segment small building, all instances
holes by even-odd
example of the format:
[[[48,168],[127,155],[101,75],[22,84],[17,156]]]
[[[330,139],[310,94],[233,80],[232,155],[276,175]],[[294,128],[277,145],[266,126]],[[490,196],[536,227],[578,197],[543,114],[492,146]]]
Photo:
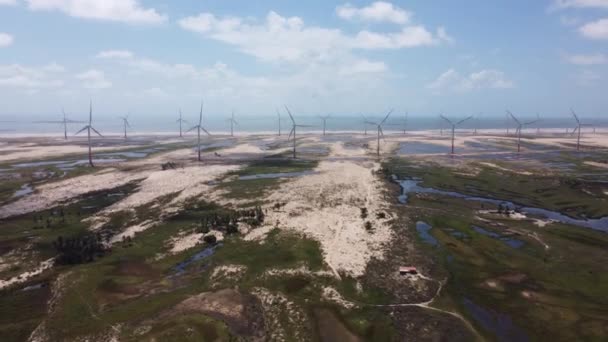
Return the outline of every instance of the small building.
[[[402,275],[417,275],[418,273],[416,267],[410,267],[412,266],[407,267],[403,267],[403,266],[399,268],[399,273]]]

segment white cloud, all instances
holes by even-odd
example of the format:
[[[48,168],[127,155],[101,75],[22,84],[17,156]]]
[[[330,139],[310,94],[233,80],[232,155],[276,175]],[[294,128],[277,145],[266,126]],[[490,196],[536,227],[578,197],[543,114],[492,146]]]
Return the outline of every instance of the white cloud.
[[[608,9],[608,0],[555,0],[552,7],[555,9],[576,8],[603,8]]]
[[[167,16],[160,14],[153,8],[144,8],[140,5],[139,0],[35,0],[26,0],[29,9],[36,11],[40,10],[53,11],[53,10],[60,11],[70,16],[79,18],[114,21],[135,24],[157,24],[167,22]]]
[[[0,0],[0,5],[15,5],[17,4],[17,0]]]
[[[440,28],[437,36],[430,32],[422,26],[408,26],[396,33],[378,33],[364,30],[353,36],[346,35],[338,29],[327,28],[312,26],[306,26],[300,17],[284,17],[272,11],[266,16],[265,22],[259,24],[251,20],[234,17],[219,18],[209,13],[203,13],[197,16],[184,18],[179,21],[179,25],[184,29],[199,33],[205,36],[237,47],[240,51],[265,61],[278,61],[294,63],[325,63],[341,59],[356,49],[397,49],[437,44],[449,37],[444,29]]]
[[[579,28],[579,32],[585,37],[589,39],[602,40],[608,40],[608,18],[604,18],[602,19],[588,23]]]
[[[57,88],[64,85],[63,81],[54,77],[53,73],[48,66],[38,67],[28,67],[17,64],[11,64],[9,65],[0,65],[0,87],[4,87],[19,88],[27,90],[35,90],[45,88]]]
[[[580,86],[586,87],[587,86],[592,86],[596,84],[598,82],[602,80],[602,77],[598,74],[589,70],[582,70],[581,72],[573,76],[575,82]]]
[[[599,65],[608,63],[608,56],[601,54],[596,54],[584,55],[581,54],[577,55],[571,55],[565,56],[565,60],[569,63],[577,65]]]
[[[336,10],[336,14],[341,18],[349,20],[371,21],[380,22],[389,22],[397,24],[405,24],[409,22],[412,15],[410,12],[395,6],[391,3],[382,1],[377,1],[366,7],[357,8],[348,3],[337,7]]]
[[[104,72],[99,70],[91,69],[77,75],[74,77],[83,82],[83,87],[89,89],[102,89],[109,88],[113,85],[110,81],[106,80]]]
[[[449,70],[440,75],[436,80],[427,85],[427,88],[432,89],[439,92],[443,90],[448,90],[462,92],[478,89],[502,89],[515,87],[514,86],[513,82],[507,79],[506,75],[502,71],[491,69],[487,69],[472,73],[468,75],[462,75],[454,69],[449,69]]]
[[[365,30],[358,33],[354,42],[354,47],[364,49],[395,49],[408,48],[422,46],[429,46],[439,44],[440,40],[422,26],[410,26],[402,29],[402,32],[392,33],[378,33],[370,32]]]
[[[9,34],[0,32],[0,48],[9,46],[13,44],[14,40],[13,36]]]
[[[348,66],[344,66],[340,68],[339,73],[342,75],[352,75],[362,73],[381,73],[387,71],[388,69],[385,63],[381,62],[374,62],[366,60],[358,60],[353,64]]]
[[[95,58],[109,59],[114,58],[125,59],[129,59],[133,57],[133,53],[131,51],[125,50],[105,50],[107,51],[102,51],[97,54]]]

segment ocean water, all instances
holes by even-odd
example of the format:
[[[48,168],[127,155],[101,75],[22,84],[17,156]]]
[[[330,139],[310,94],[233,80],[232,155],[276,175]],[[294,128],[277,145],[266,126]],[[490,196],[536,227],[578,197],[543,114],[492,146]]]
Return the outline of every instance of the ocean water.
[[[0,122],[0,135],[28,133],[50,135],[63,135],[63,125],[59,123],[41,123],[36,121],[60,120],[60,116],[54,115],[40,116],[25,119],[4,117]],[[448,127],[444,121],[435,116],[410,116],[405,127],[404,115],[394,115],[389,118],[383,127],[385,134],[403,132],[404,127],[409,131],[434,130],[445,129],[447,134]],[[129,117],[132,128],[127,130],[128,134],[175,133],[179,132],[179,125],[176,121],[177,117],[148,117],[144,115],[134,116]],[[276,116],[244,116],[235,118],[239,122],[234,128],[235,134],[246,133],[276,133],[278,129],[278,121]],[[327,120],[327,133],[338,132],[363,132],[365,126],[361,116],[349,115],[331,117]],[[512,133],[516,132],[513,121],[507,122],[503,117],[496,118],[482,118],[478,120],[470,120],[458,128],[459,131],[472,131],[476,128],[480,130],[495,129],[505,130],[508,124]],[[123,130],[122,121],[100,114],[93,120],[93,126],[103,134],[109,135],[122,134]],[[230,126],[225,117],[217,115],[207,115],[203,121],[203,126],[213,134],[229,134]],[[573,120],[568,117],[545,118],[538,126],[542,128],[560,129],[572,131],[574,124]],[[298,124],[312,126],[298,128],[298,132],[321,132],[323,127],[321,119],[315,116],[297,116],[296,120]],[[281,121],[281,130],[283,134],[288,134],[291,127],[289,118],[286,114]],[[86,123],[73,123],[68,125],[68,135],[73,135]],[[194,116],[185,118],[190,123],[184,123],[182,127],[184,132],[194,125],[198,118]],[[608,120],[587,120],[597,127],[608,127]],[[523,131],[530,134],[536,131],[537,126],[530,126]],[[369,116],[368,120],[375,122],[381,121],[382,117]],[[375,133],[375,127],[367,125],[367,129],[370,134]],[[77,120],[86,119],[74,115],[72,119]],[[587,132],[593,128],[585,128]],[[82,136],[86,136],[83,131]]]

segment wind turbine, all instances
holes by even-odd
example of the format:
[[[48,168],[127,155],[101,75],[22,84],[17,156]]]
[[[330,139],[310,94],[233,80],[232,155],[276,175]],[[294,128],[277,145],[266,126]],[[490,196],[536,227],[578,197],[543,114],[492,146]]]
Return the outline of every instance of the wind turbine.
[[[367,118],[363,115],[361,115],[364,121],[363,120],[364,128],[364,135],[367,135],[367,127],[369,124]]]
[[[124,138],[126,141],[127,137],[127,127],[131,128],[131,127],[128,121],[128,115],[124,117],[120,117],[120,118],[123,122],[124,134]]]
[[[537,121],[540,122],[541,120],[540,115],[541,114],[537,113]],[[540,135],[540,126],[537,126],[537,132],[536,130],[537,135]]]
[[[478,113],[475,117],[475,124],[474,131],[474,135],[477,135],[478,133],[479,124],[480,118],[482,114],[483,113]]]
[[[279,111],[277,107],[276,109],[278,120],[278,135],[280,138],[281,134],[281,116]]]
[[[403,124],[403,134],[405,135],[407,134],[407,130],[408,118],[409,113],[406,111],[404,115]]]
[[[508,110],[507,109],[507,114],[516,122],[517,126],[516,130],[518,141],[518,151],[516,152],[520,153],[521,149],[521,132],[525,125],[526,126],[535,123],[539,121],[539,119],[528,122],[521,122]]]
[[[211,135],[202,125],[203,101],[201,101],[200,113],[199,118],[199,124],[189,129],[186,133],[196,129],[197,131],[197,138],[198,156],[198,160],[200,163],[201,159],[201,151],[200,136],[201,130],[205,132],[207,135],[211,136]]]
[[[577,143],[577,151],[581,150],[580,149],[580,147],[581,131],[582,127],[587,126],[593,126],[590,124],[584,124],[580,121],[578,116],[573,109],[571,109],[571,113],[574,117],[577,123],[577,125],[571,134],[574,135],[578,130]]]
[[[180,138],[183,137],[182,130],[182,123],[187,123],[187,120],[182,119],[182,112],[180,107],[179,112],[179,119],[178,119],[175,121],[179,123],[179,128]]]
[[[296,128],[299,127],[313,127],[309,125],[298,125],[295,120],[290,111],[288,107],[285,104],[285,108],[292,122],[292,128],[289,135],[288,140],[290,139],[293,134],[293,157],[295,160],[296,156]]]
[[[330,115],[325,115],[327,116],[319,116],[320,119],[323,120],[323,136],[327,135],[326,134],[326,122],[328,118],[329,120]]]
[[[89,163],[91,167],[94,167],[94,165],[92,157],[92,149],[91,134],[91,130],[101,137],[103,137],[92,125],[92,101],[91,99],[90,104],[89,123],[76,133],[74,134],[76,135],[86,130],[87,130],[88,144],[88,153]]]
[[[67,131],[67,127],[69,123],[82,123],[82,121],[76,121],[68,119],[64,109],[62,107],[63,119],[59,121],[36,121],[36,123],[56,124],[62,124],[64,127],[64,139],[67,140],[68,138]]]
[[[440,115],[441,118],[446,121],[451,125],[452,136],[451,141],[451,154],[454,155],[454,151],[455,133],[455,128],[459,125],[471,119],[474,116],[470,116],[455,123],[453,122],[449,119],[442,115]]]
[[[234,110],[233,110],[230,118],[229,118],[226,120],[230,122],[231,136],[235,135],[233,133],[233,128],[235,124],[238,125],[238,122],[235,120],[234,115]]]
[[[384,135],[383,133],[382,126],[386,121],[389,117],[393,111],[393,109],[391,109],[387,114],[383,120],[379,123],[368,121],[367,120],[367,124],[377,126],[377,156],[380,157],[380,140],[381,136],[384,140]]]

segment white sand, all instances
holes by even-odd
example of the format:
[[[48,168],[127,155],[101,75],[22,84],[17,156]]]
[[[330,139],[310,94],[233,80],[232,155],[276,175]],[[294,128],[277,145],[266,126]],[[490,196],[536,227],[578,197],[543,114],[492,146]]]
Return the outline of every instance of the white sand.
[[[330,157],[360,157],[365,155],[365,150],[361,147],[357,147],[355,146],[348,148],[345,147],[344,142],[334,142],[330,147]]]
[[[88,153],[88,147],[75,145],[47,145],[25,144],[19,144],[15,145],[10,144],[0,147],[0,152],[7,151],[11,151],[6,154],[0,154],[0,162],[23,160],[27,160],[46,159],[50,157],[57,157],[72,154],[84,154]],[[92,153],[99,152],[115,151],[127,149],[136,148],[139,146],[123,145],[114,146],[94,147]]]
[[[342,296],[335,288],[327,286],[323,288],[323,292],[322,294],[324,299],[328,300],[348,309],[352,309],[355,305],[351,302],[345,300]]]
[[[332,162],[322,161],[316,169],[318,173],[301,177],[282,186],[266,198],[272,202],[284,202],[288,204],[279,212],[269,211],[265,221],[274,228],[275,222],[280,221],[280,226],[300,232],[317,240],[321,243],[325,260],[337,276],[340,271],[355,277],[362,275],[369,260],[373,257],[382,258],[384,246],[391,238],[392,231],[386,221],[376,219],[375,214],[379,211],[387,212],[388,205],[382,196],[382,184],[372,173],[372,169],[379,166],[374,163],[369,163],[364,167],[351,162]],[[369,215],[365,221],[360,216],[360,207],[367,207]],[[367,232],[364,226],[366,221],[371,221],[374,233]]]
[[[148,220],[129,227],[122,232],[114,236],[110,240],[111,245],[115,243],[121,242],[123,238],[129,237],[133,238],[137,233],[142,232],[150,228],[155,225],[155,222]]]
[[[205,236],[214,235],[218,242],[223,241],[224,237],[223,233],[212,229],[209,233],[205,234],[192,231],[188,233],[182,232],[175,237],[173,237],[166,242],[166,245],[172,246],[169,251],[171,254],[175,254],[197,246],[197,245],[205,243],[203,239]]]
[[[165,196],[172,194],[179,193],[177,197],[170,202],[172,206],[177,205],[183,201],[194,196],[200,195],[211,188],[207,183],[228,172],[239,168],[236,166],[212,165],[208,166],[192,166],[181,168],[162,171],[162,170],[150,172],[148,175],[140,184],[137,191],[106,209],[100,214],[104,215],[110,213],[139,207],[153,202]]]
[[[12,285],[24,282],[30,278],[40,274],[44,271],[50,268],[54,265],[54,258],[52,258],[42,262],[36,269],[22,273],[19,275],[6,280],[0,280],[0,289],[3,289]]]
[[[30,195],[8,204],[0,208],[0,218],[4,218],[27,213],[46,209],[68,200],[91,192],[114,188],[124,185],[132,181],[143,177],[142,173],[135,173],[121,172],[114,169],[105,169],[95,173],[71,178],[56,182],[44,184],[35,188],[36,192]]]

